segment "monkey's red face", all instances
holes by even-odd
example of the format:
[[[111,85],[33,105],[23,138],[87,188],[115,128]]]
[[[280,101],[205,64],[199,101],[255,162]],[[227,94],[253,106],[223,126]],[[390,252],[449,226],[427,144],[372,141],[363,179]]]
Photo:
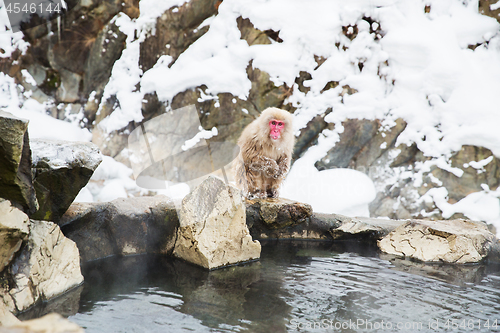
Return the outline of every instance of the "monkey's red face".
[[[270,131],[270,135],[271,139],[276,140],[278,140],[281,136],[282,133],[281,133],[285,127],[285,123],[281,120],[277,120],[273,119],[269,122]]]

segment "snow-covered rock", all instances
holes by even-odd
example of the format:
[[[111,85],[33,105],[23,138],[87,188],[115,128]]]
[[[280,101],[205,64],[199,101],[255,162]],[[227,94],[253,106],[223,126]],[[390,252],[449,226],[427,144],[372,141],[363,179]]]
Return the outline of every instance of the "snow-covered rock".
[[[34,185],[39,203],[40,209],[30,217],[34,218],[53,221],[57,221],[64,213],[71,204],[80,191],[87,183],[95,170],[102,160],[102,156],[97,146],[91,143],[85,142],[70,142],[50,140],[31,140],[32,149]]]

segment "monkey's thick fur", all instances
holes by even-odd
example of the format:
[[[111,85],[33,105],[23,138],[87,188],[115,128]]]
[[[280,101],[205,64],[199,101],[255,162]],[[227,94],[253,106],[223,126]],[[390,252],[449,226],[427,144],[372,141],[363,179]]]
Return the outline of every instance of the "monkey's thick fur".
[[[275,198],[279,196],[279,187],[289,171],[295,139],[293,133],[293,116],[287,111],[276,108],[266,108],[261,115],[244,129],[238,141],[240,152],[234,164],[234,173],[237,186],[242,190],[244,195],[249,199],[270,197]],[[283,121],[285,125],[280,138],[276,140],[270,139],[270,131],[269,122],[274,119]]]

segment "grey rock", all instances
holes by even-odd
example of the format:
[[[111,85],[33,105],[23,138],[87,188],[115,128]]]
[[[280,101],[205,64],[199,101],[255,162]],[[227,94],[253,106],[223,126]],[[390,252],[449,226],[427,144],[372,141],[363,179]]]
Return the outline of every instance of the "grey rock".
[[[92,46],[89,51],[89,55],[85,63],[82,92],[82,96],[88,96],[92,91],[96,91],[96,95],[101,96],[104,90],[104,86],[108,81],[111,75],[111,71],[116,60],[119,59],[125,46],[126,35],[120,30],[114,21],[111,21],[99,32]]]
[[[234,187],[225,185],[223,181],[217,178],[210,176],[183,199],[180,214],[180,223],[173,255],[177,257],[208,269],[212,269],[260,258],[261,247],[259,241],[253,241],[246,224],[245,206],[240,191]]]
[[[34,186],[40,207],[38,211],[30,216],[30,218],[53,221],[58,221],[71,204],[80,191],[87,183],[95,170],[102,160],[102,156],[97,146],[91,143],[85,142],[72,142],[45,140],[35,140],[31,141],[32,149]]]
[[[83,278],[81,274],[79,253],[76,244],[64,236],[57,225],[51,222],[41,221],[30,221],[30,234],[26,244],[19,255],[13,262],[9,269],[9,273],[12,277],[14,286],[9,292],[15,304],[15,311],[24,311],[38,301],[51,299],[83,283]]]
[[[74,73],[64,69],[60,69],[59,72],[61,82],[59,86],[56,91],[56,99],[61,102],[70,103],[79,101],[79,95],[80,85],[82,80],[82,76],[76,73]]]
[[[379,241],[378,246],[385,253],[412,258],[427,262],[444,262],[461,264],[478,262],[486,258],[490,251],[495,240],[495,236],[490,232],[485,223],[463,220],[428,221],[426,220],[412,220],[400,226]]]
[[[20,205],[25,212],[33,212],[38,209],[38,205],[32,185],[31,166],[31,155],[30,146],[27,129],[28,125],[28,121],[17,117],[4,111],[0,111],[0,197],[10,200],[14,204]]]
[[[373,121],[362,119],[348,119],[343,123],[344,131],[340,136],[340,140],[333,148],[329,150],[326,156],[316,163],[316,167],[320,170],[325,169],[329,169],[335,167],[345,168],[350,166],[352,160],[361,152],[363,148],[369,145],[369,144],[377,134],[380,124],[377,120]]]
[[[24,213],[11,205],[10,201],[6,200],[0,198],[0,272],[2,272],[6,266],[10,263],[14,255],[20,248],[24,239],[26,239],[29,233],[29,227],[28,229],[29,220],[28,216]]]
[[[282,198],[266,199],[245,200],[247,225],[249,226],[252,236],[258,238],[298,238],[307,237],[307,227],[301,225],[307,223],[312,215],[312,207],[309,205]],[[301,231],[304,230],[305,234]]]
[[[296,142],[294,147],[293,156],[294,160],[301,157],[307,150],[310,147],[317,144],[319,134],[324,130],[328,128],[330,130],[334,128],[334,125],[327,123],[323,118],[330,113],[331,113],[332,109],[330,108],[322,114],[315,117],[307,123],[305,127],[300,130],[299,134],[296,138]]]
[[[329,230],[333,240],[348,239],[362,239],[366,238],[377,239],[381,239],[398,227],[407,221],[400,220],[380,219],[360,217],[354,218],[342,217],[340,226],[338,228]]]
[[[448,188],[449,197],[451,200],[458,201],[462,199],[472,192],[482,191],[483,184],[487,184],[490,189],[496,189],[500,184],[500,159],[494,156],[490,150],[483,147],[465,145],[451,157],[450,161],[452,167],[458,168],[464,171],[463,175],[460,178],[449,172],[439,168],[434,168],[431,173],[442,182],[444,187]],[[481,161],[491,159],[491,161],[483,167],[483,171],[479,171],[468,164],[472,161]]]
[[[73,203],[61,219],[59,223],[65,235],[76,243],[80,251],[81,259],[85,262],[115,255],[126,255],[146,253],[155,253],[170,254],[175,243],[176,233],[179,222],[173,201],[165,196],[160,195],[153,197],[142,197],[123,199],[118,199],[104,203]]]
[[[163,55],[169,55],[173,58],[172,63],[194,42],[208,31],[208,26],[198,29],[197,27],[206,19],[213,15],[217,14],[217,0],[193,0],[178,7],[174,6],[165,12],[157,19],[156,26],[156,33],[150,35],[141,43],[140,52],[140,65],[143,71],[147,71],[154,66],[159,58]]]

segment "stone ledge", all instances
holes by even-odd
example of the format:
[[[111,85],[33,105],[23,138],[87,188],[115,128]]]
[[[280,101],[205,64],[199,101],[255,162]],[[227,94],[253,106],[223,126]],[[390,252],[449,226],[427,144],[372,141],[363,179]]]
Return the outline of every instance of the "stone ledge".
[[[80,250],[82,262],[89,261],[115,255],[124,255],[144,253],[160,253],[171,254],[175,241],[179,222],[176,209],[172,201],[164,196],[119,199],[108,203],[74,203],[60,221],[61,227],[66,236],[76,242]],[[314,213],[309,205],[285,199],[260,199],[246,201],[246,222],[253,240],[284,239],[335,241],[353,240],[373,245],[397,229],[412,221],[436,225],[449,223],[449,221],[397,220],[359,217],[353,218],[337,214]],[[487,234],[486,224],[479,222],[474,222],[488,235],[488,239],[491,243],[486,256],[477,257],[478,261],[486,259],[492,262],[500,262],[500,245],[492,233]],[[402,252],[396,255],[405,256]],[[463,261],[451,261],[459,263]]]
[[[73,203],[62,217],[59,223],[64,234],[79,246],[82,262],[90,261],[115,255],[126,255],[148,253],[158,253],[171,254],[175,241],[176,233],[179,223],[177,214],[173,201],[162,195],[152,197],[140,197],[114,200],[110,202],[100,203]]]
[[[426,262],[444,262],[462,264],[480,262],[488,256],[494,243],[498,243],[495,237],[488,229],[485,223],[459,219],[457,220],[443,220],[439,221],[419,220],[411,220],[403,224],[378,241],[379,248],[386,253],[415,259]]]

